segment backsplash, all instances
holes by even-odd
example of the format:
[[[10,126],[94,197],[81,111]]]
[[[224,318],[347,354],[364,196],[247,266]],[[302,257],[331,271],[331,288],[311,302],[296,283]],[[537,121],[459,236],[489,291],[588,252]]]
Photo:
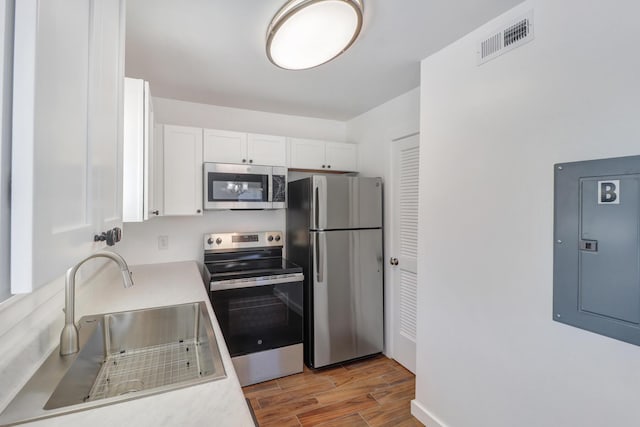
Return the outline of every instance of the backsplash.
[[[143,223],[125,223],[123,227],[123,234],[122,241],[115,246],[115,250],[126,258],[129,264],[148,264],[192,260],[202,263],[203,259],[203,236],[208,233],[217,232],[256,231],[285,231],[286,210],[282,209],[275,210],[205,211],[202,216],[168,217],[161,217],[153,218]]]

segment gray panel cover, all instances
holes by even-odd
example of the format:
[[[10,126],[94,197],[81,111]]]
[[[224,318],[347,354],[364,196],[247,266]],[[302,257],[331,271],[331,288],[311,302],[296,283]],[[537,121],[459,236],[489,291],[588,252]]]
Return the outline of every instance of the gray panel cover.
[[[640,156],[560,164],[555,166],[555,214],[554,287],[553,316],[555,320],[640,346]]]
[[[638,260],[640,256],[638,242],[638,221],[640,214],[638,203],[640,191],[638,175],[621,175],[581,179],[581,207],[580,230],[582,239],[597,243],[597,250],[579,250],[579,287],[581,310],[635,324],[640,323],[640,297]],[[621,204],[598,204],[598,183],[605,181],[618,181],[621,198]]]

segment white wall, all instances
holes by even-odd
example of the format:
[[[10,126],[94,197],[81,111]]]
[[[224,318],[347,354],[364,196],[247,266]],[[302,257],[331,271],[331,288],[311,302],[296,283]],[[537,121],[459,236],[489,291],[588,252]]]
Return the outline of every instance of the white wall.
[[[9,270],[10,232],[10,211],[9,196],[11,153],[11,140],[12,74],[13,32],[13,16],[14,4],[13,0],[0,0],[0,45],[0,182],[0,301],[5,300],[10,294]]]
[[[255,133],[260,133],[293,137],[320,139],[326,139],[341,142],[346,142],[346,127],[345,122],[339,121],[272,113],[211,105],[154,97],[155,116],[157,123],[201,127]],[[150,90],[153,94],[153,85]]]
[[[442,426],[522,426],[640,426],[640,348],[552,321],[553,163],[640,154],[640,57],[638,53],[640,4],[634,1],[531,0],[423,61],[421,76],[421,150],[418,319],[417,390],[414,412],[425,422],[439,419]],[[476,43],[498,25],[512,21],[531,8],[535,9],[535,40],[482,66],[476,66]]]
[[[144,223],[124,223],[123,240],[116,248],[131,264],[156,263],[187,260],[203,260],[203,237],[205,233],[243,231],[285,231],[286,214],[284,210],[263,211],[205,211],[202,217],[170,217],[154,218]],[[153,98],[156,122],[160,123],[208,128],[330,140],[342,142],[346,141],[346,126],[344,122],[239,109],[160,98]],[[168,249],[158,250],[158,236],[168,236]]]
[[[416,88],[373,109],[347,122],[347,136],[350,141],[359,141],[358,164],[361,176],[379,176],[384,178],[384,207],[385,229],[384,233],[385,247],[385,259],[389,258],[393,252],[390,225],[392,214],[393,186],[391,180],[392,140],[418,132],[419,128],[419,103],[420,89]],[[393,358],[392,345],[391,322],[393,317],[391,284],[391,269],[385,267],[385,353]]]

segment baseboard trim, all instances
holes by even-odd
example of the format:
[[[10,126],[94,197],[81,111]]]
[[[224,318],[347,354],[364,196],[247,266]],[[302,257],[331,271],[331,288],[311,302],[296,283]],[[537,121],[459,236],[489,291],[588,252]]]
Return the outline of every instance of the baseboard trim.
[[[427,427],[447,427],[442,421],[435,416],[421,404],[415,399],[411,401],[411,414],[421,422]]]

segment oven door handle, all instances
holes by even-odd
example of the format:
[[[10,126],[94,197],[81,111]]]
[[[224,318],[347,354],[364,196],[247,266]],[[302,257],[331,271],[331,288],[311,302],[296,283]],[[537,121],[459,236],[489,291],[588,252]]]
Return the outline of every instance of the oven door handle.
[[[303,273],[294,273],[285,276],[287,277],[280,277],[272,279],[248,280],[232,280],[213,282],[210,283],[210,291],[212,292],[233,289],[238,289],[255,287],[279,284],[302,282],[304,278]]]

